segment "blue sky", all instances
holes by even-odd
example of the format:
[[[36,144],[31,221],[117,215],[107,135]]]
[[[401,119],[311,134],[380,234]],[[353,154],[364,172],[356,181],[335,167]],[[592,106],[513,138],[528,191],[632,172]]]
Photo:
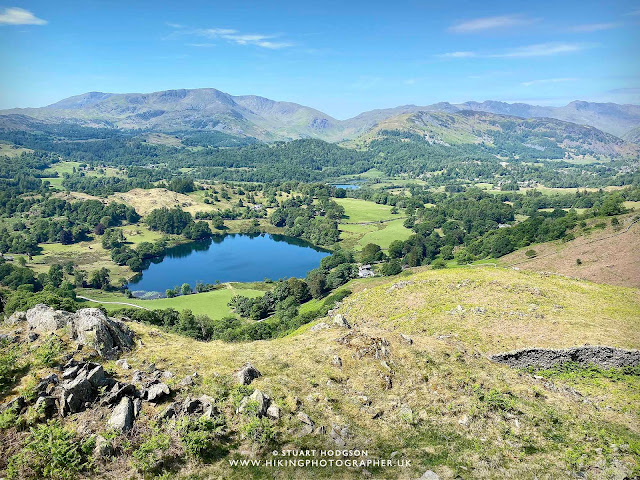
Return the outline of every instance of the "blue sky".
[[[446,0],[346,1],[190,1],[135,0],[35,1],[0,0],[0,17],[0,108],[43,106],[69,96],[89,91],[120,92],[146,92],[177,88],[213,87],[235,95],[252,94],[309,105],[341,119],[367,110],[409,104],[424,105],[441,101],[491,100],[516,101],[545,105],[561,105],[575,99],[640,104],[640,1],[499,1],[487,2]]]

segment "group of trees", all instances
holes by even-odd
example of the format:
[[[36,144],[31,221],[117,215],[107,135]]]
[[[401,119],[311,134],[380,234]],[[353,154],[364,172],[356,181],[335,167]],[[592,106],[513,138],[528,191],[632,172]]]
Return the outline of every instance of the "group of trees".
[[[179,208],[168,209],[164,207],[159,209],[154,209],[145,219],[145,223],[153,230],[158,230],[170,234],[181,234],[187,238],[193,240],[198,240],[208,238],[213,234],[207,222],[203,221],[194,222],[192,215],[188,212],[186,212]]]

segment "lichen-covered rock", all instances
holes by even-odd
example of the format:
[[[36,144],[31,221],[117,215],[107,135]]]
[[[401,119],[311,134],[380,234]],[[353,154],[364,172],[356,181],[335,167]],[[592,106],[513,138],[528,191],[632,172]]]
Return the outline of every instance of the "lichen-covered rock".
[[[80,343],[93,346],[98,352],[102,356],[108,357],[123,351],[133,348],[134,344],[132,331],[123,322],[110,318],[106,317],[102,311],[96,308],[80,309],[73,317],[71,332],[72,338]]]
[[[26,321],[27,317],[26,316],[26,312],[15,312],[7,318],[6,323],[10,325],[16,325],[25,321]]]
[[[503,363],[516,368],[526,368],[530,367],[541,368],[551,368],[557,365],[570,362],[579,364],[583,366],[594,365],[603,368],[619,368],[629,366],[640,366],[640,350],[628,350],[606,346],[581,346],[567,349],[553,349],[529,348],[492,355],[490,359],[496,362]]]
[[[26,319],[30,328],[36,332],[45,333],[53,332],[66,326],[72,314],[62,311],[53,309],[43,304],[38,304],[26,312]]]
[[[113,357],[119,353],[133,348],[134,344],[132,331],[122,322],[108,317],[100,310],[96,308],[80,309],[75,314],[53,309],[43,304],[39,304],[26,312],[25,317],[30,328],[33,332],[50,333],[63,328],[68,328],[70,337],[81,345],[87,345],[93,347],[101,356],[109,358]]]

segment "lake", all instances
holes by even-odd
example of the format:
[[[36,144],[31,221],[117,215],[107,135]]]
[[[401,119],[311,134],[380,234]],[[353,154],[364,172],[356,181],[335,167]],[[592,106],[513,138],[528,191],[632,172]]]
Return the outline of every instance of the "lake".
[[[304,278],[307,272],[319,266],[321,259],[330,253],[301,240],[280,235],[259,234],[255,235],[241,234],[231,234],[200,241],[179,245],[168,249],[165,256],[153,260],[137,279],[129,283],[129,289],[137,294],[144,292],[160,292],[164,294],[165,290],[188,282],[194,289],[196,282],[213,283],[217,280],[221,282],[242,282],[261,281],[267,278],[274,280],[292,277]]]
[[[361,186],[356,184],[334,184],[332,186],[337,187],[335,188],[340,188],[348,190],[353,190],[361,188]]]

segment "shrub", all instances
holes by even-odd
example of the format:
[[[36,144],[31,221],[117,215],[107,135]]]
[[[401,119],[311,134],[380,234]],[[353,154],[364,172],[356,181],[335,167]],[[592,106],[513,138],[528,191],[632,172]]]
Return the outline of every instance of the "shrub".
[[[17,368],[17,361],[19,357],[19,350],[17,346],[13,345],[7,345],[4,341],[0,343],[0,393],[3,393],[5,388],[12,384],[14,382]]]
[[[274,440],[276,433],[271,420],[265,417],[260,418],[254,415],[242,428],[242,432],[245,437],[254,443],[262,447],[266,446]]]
[[[55,336],[50,336],[36,351],[34,355],[35,358],[39,364],[45,367],[53,367],[58,363],[60,355],[62,351],[62,340]]]
[[[165,454],[169,449],[171,441],[169,434],[159,433],[154,433],[148,438],[136,449],[132,453],[132,464],[137,470],[145,475],[159,469],[163,462]]]
[[[94,443],[92,439],[82,440],[73,432],[62,427],[58,421],[53,421],[46,424],[42,424],[32,428],[23,448],[9,459],[7,470],[7,479],[34,479],[38,478],[66,480],[76,478],[80,472],[90,470],[92,466],[90,455]]]
[[[209,417],[203,416],[195,420],[184,416],[178,428],[182,444],[188,456],[201,459],[212,451],[214,441],[221,436],[224,432],[225,423],[222,417]]]
[[[528,258],[533,258],[537,256],[537,252],[533,249],[530,249],[526,251],[525,254]]]

